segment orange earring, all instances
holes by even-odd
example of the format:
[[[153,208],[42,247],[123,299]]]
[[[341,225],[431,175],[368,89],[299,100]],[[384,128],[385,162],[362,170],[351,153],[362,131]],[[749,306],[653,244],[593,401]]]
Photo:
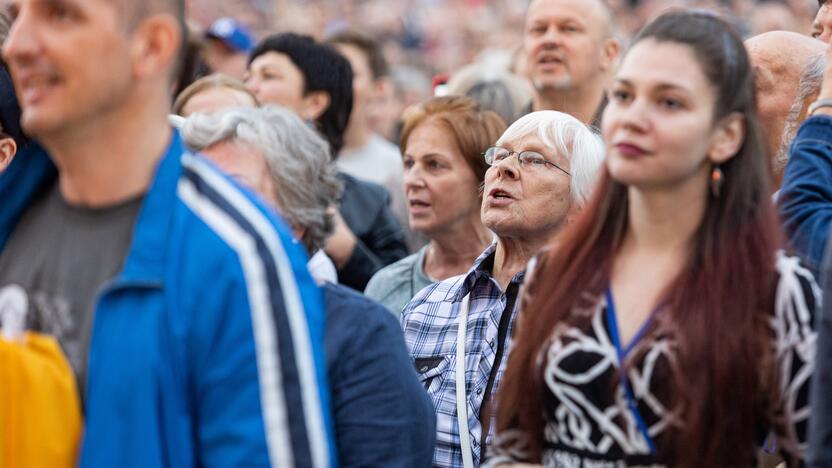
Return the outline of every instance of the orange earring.
[[[724,173],[718,165],[715,165],[711,171],[711,175],[710,186],[711,194],[716,198],[720,197],[721,188],[724,182]]]

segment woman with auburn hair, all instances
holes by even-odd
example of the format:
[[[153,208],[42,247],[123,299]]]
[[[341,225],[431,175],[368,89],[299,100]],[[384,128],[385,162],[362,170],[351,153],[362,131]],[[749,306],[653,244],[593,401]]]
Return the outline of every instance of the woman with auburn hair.
[[[483,226],[480,216],[482,197],[480,190],[488,165],[481,154],[498,139],[507,126],[495,112],[481,110],[475,101],[467,97],[449,96],[434,98],[414,106],[405,113],[401,144],[409,223],[412,229],[428,237],[429,243],[417,252],[380,270],[368,283],[365,294],[385,305],[398,316],[405,305],[422,289],[430,284],[465,272],[479,255],[492,242],[492,234]]]
[[[781,234],[769,197],[766,158],[756,111],[752,70],[740,37],[726,22],[707,12],[691,11],[666,13],[641,30],[621,63],[602,122],[608,156],[599,189],[579,218],[541,255],[527,284],[518,329],[497,408],[498,432],[492,445],[490,467],[520,462],[562,467],[583,466],[754,466],[757,450],[771,430],[777,435],[776,444],[790,463],[802,459],[809,413],[806,395],[814,364],[815,333],[811,325],[820,294],[811,274],[796,260],[781,253]]]

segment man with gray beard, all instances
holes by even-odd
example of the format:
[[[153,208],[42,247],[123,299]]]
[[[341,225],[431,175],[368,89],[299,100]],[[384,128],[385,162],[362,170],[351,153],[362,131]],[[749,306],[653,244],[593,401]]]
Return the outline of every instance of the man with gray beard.
[[[773,184],[775,189],[779,189],[788,160],[788,149],[795,136],[798,126],[806,119],[809,104],[815,100],[820,89],[824,70],[826,45],[822,42],[797,33],[782,31],[773,31],[754,36],[744,42],[755,70],[759,115],[764,131],[774,179]]]
[[[598,126],[605,101],[605,90],[619,53],[620,45],[614,34],[613,15],[608,5],[602,0],[532,0],[527,13],[524,33],[525,73],[535,89],[530,111],[555,110],[570,114],[583,122]]]

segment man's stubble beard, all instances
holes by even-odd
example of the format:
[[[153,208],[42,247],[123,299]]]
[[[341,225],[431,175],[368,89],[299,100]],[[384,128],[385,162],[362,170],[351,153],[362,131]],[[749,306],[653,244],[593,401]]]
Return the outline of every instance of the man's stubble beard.
[[[85,105],[83,110],[79,109],[62,116],[54,122],[33,122],[26,126],[25,117],[22,122],[24,130],[28,134],[35,138],[45,141],[55,138],[62,139],[73,134],[77,129],[91,126],[96,122],[121,111],[127,106],[130,99],[131,84],[129,78],[124,78],[102,90],[101,88],[90,96],[86,103],[77,103]],[[129,125],[129,120],[124,122]]]
[[[571,75],[567,73],[566,75],[553,80],[532,79],[532,84],[535,90],[538,95],[545,95],[553,92],[557,93],[558,92],[571,91],[574,87],[574,81]]]

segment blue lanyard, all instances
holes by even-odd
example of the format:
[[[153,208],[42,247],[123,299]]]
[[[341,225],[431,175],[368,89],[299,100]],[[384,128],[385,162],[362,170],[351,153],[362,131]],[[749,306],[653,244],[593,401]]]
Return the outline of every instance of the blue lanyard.
[[[636,402],[624,368],[624,362],[627,355],[639,341],[643,336],[652,323],[656,314],[662,307],[661,305],[654,309],[625,348],[621,345],[616,315],[615,306],[612,295],[611,288],[608,287],[606,291],[606,312],[610,335],[618,355],[620,368],[619,373],[620,383],[625,392],[627,399],[628,407],[637,424],[640,431],[653,455],[657,453],[656,447],[645,422],[638,410]]]

